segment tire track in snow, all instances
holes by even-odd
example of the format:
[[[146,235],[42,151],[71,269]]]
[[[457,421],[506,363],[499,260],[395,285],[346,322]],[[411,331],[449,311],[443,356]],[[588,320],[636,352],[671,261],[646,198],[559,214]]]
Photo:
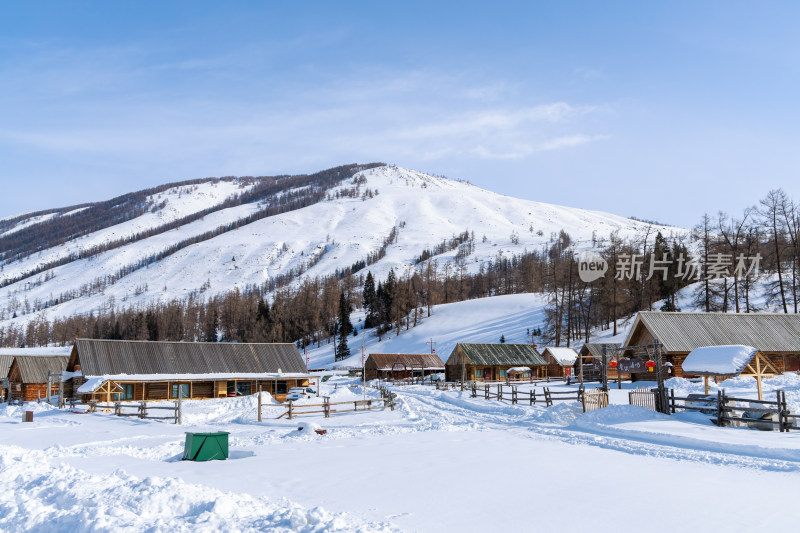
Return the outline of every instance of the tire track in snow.
[[[782,449],[771,450],[764,447],[706,442],[699,439],[684,438],[685,444],[675,443],[682,437],[673,435],[645,434],[615,435],[613,428],[605,432],[599,427],[597,432],[559,427],[555,425],[536,421],[548,412],[544,408],[510,405],[506,402],[482,400],[473,406],[470,398],[449,396],[444,392],[393,388],[400,398],[407,402],[418,413],[419,425],[436,426],[428,418],[445,420],[448,424],[478,430],[498,429],[514,431],[519,435],[535,439],[557,440],[575,446],[593,446],[635,455],[724,466],[734,466],[780,472],[800,472],[800,460],[780,456],[794,455]],[[658,442],[659,438],[671,439],[671,443]],[[724,446],[728,446],[734,450],[720,450]]]

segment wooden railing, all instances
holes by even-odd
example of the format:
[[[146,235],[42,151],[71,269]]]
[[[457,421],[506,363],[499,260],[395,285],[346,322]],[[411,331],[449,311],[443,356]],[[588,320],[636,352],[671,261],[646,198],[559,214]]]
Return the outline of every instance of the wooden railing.
[[[370,399],[339,402],[330,402],[329,397],[323,397],[323,404],[307,404],[295,405],[291,400],[287,404],[288,409],[276,418],[280,419],[286,417],[290,420],[298,416],[323,413],[325,418],[329,418],[331,414],[389,408],[394,411],[396,394],[389,392],[389,396],[382,397],[378,399]],[[336,408],[339,406],[352,406],[352,408]]]
[[[480,396],[487,400],[509,401],[514,405],[520,402],[527,403],[530,405],[543,404],[547,406],[552,406],[554,401],[562,401],[566,400],[581,401],[584,393],[582,385],[576,391],[552,391],[545,386],[539,394],[534,388],[526,392],[519,392],[517,386],[511,386],[509,390],[500,385],[493,389],[489,384],[485,384],[483,388],[478,388],[477,384],[473,383],[471,390],[471,397],[476,398]]]
[[[148,401],[130,402],[122,402],[118,401],[111,404],[105,404],[101,403],[97,400],[91,400],[84,402],[73,399],[68,402],[70,409],[74,409],[79,406],[86,406],[86,413],[95,413],[99,410],[109,412],[113,411],[113,415],[121,417],[135,417],[140,419],[157,420],[172,420],[176,424],[182,424],[182,401],[174,401],[174,406],[166,406],[161,402],[157,405],[148,405]],[[173,413],[166,416],[154,416],[150,414],[150,410],[157,410],[170,411]],[[125,409],[132,409],[136,412],[126,412]]]
[[[712,421],[720,427],[735,424],[745,424],[751,427],[775,427],[782,432],[800,429],[797,424],[800,415],[793,413],[788,409],[784,390],[775,391],[776,401],[732,397],[727,395],[724,390],[718,391],[717,395],[697,395],[686,397],[676,397],[673,390],[670,391],[668,402],[669,411],[674,414],[679,410],[700,411],[713,417]],[[746,403],[748,406],[741,406],[736,403]]]

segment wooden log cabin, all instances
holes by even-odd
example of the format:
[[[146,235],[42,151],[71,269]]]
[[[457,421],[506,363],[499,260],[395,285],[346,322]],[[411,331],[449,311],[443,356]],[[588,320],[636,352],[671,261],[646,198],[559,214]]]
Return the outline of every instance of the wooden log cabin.
[[[8,376],[10,368],[14,358],[14,355],[4,354],[0,354],[0,402],[8,401],[9,393],[9,387]]]
[[[73,376],[65,387],[65,396],[98,401],[116,400],[122,401],[158,400],[223,398],[256,394],[259,386],[279,401],[285,401],[287,392],[291,387],[309,386],[309,376],[301,355],[293,343],[214,343],[131,341],[76,339],[66,368]]]
[[[573,349],[569,347],[546,347],[542,353],[542,356],[548,364],[544,367],[545,375],[539,377],[546,377],[565,378],[572,375],[573,368],[578,358],[578,353]]]
[[[59,384],[68,362],[68,356],[53,356],[28,355],[24,356],[15,356],[11,364],[8,375],[9,391],[9,400],[33,401],[47,397],[48,377],[49,373],[58,373],[58,378],[50,380],[51,393],[57,393],[59,389]]]
[[[621,343],[604,343],[596,342],[594,343],[585,343],[581,348],[579,355],[579,362],[576,366],[576,376],[580,377],[580,364],[583,364],[583,378],[589,380],[600,379],[601,375],[602,351],[603,343],[608,347],[607,356],[609,360],[616,355],[617,351],[611,350],[619,347]],[[607,375],[609,379],[617,379],[617,368],[607,368],[608,373]]]
[[[463,378],[468,381],[505,381],[508,377],[508,371],[513,368],[516,374],[520,374],[519,369],[526,367],[531,369],[533,375],[538,375],[544,372],[542,368],[548,365],[533,345],[527,344],[512,344],[504,343],[492,344],[458,343],[453,350],[445,365],[446,380],[451,381],[458,381]]]
[[[365,362],[366,379],[400,379],[427,376],[434,373],[444,373],[446,364],[435,354],[424,353],[420,354],[381,354],[375,353],[370,355]]]
[[[664,362],[672,365],[673,376],[694,376],[683,370],[682,365],[688,354],[694,349],[708,346],[741,345],[751,346],[758,350],[779,372],[800,370],[800,314],[766,313],[709,313],[653,312],[641,311],[637,316],[622,347],[652,344],[655,338],[661,343]]]

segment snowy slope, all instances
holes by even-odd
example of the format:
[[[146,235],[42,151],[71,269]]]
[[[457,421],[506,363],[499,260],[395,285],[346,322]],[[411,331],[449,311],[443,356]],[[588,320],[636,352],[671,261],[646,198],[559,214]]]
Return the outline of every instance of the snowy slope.
[[[396,331],[391,331],[379,340],[374,331],[369,329],[363,336],[363,314],[353,314],[352,321],[359,331],[358,337],[352,337],[349,343],[352,357],[339,362],[334,362],[334,344],[323,343],[320,347],[308,347],[309,368],[361,367],[361,349],[363,344],[365,353],[428,353],[431,348],[429,343],[432,339],[437,354],[445,362],[458,342],[479,343],[497,343],[502,335],[508,343],[528,343],[532,340],[527,336],[530,330],[543,326],[546,297],[540,294],[520,294],[484,298],[434,306],[431,317],[423,319],[417,327],[401,331],[399,337]],[[535,343],[541,340],[533,339]]]
[[[102,290],[83,290],[88,294],[45,310],[48,318],[92,311],[112,305],[125,306],[181,298],[210,285],[206,296],[301,270],[308,276],[323,276],[345,268],[378,250],[395,227],[397,235],[380,261],[369,268],[380,279],[391,269],[411,269],[416,256],[463,231],[475,233],[475,249],[466,259],[467,270],[477,271],[483,261],[548,246],[562,229],[570,235],[578,250],[592,247],[594,239],[606,238],[614,231],[629,239],[643,233],[647,224],[611,214],[540,203],[503,196],[464,183],[395,167],[380,167],[362,172],[340,188],[352,188],[356,178],[366,178],[362,187],[379,193],[371,198],[341,198],[324,201],[305,208],[266,218],[180,250],[152,265],[129,274]],[[25,300],[33,309],[67,291],[85,288],[97,278],[109,275],[171,245],[247,216],[257,208],[252,203],[216,212],[183,227],[56,268],[0,289],[0,319],[8,320],[12,313],[9,304],[16,301],[17,322],[26,322],[32,315],[23,315]],[[154,202],[167,201],[167,208],[86,236],[15,263],[6,264],[1,276],[6,278],[82,248],[132,234],[216,204],[242,189],[235,181],[203,184],[154,196]],[[437,257],[443,268],[452,263],[458,251],[452,250]],[[679,228],[655,227],[666,235],[685,232]]]

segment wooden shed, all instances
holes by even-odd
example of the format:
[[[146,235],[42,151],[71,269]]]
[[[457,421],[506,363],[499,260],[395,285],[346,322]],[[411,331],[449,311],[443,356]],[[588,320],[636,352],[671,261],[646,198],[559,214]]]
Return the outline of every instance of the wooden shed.
[[[399,379],[415,377],[423,377],[435,373],[444,373],[446,364],[435,354],[424,353],[420,354],[389,354],[375,353],[370,355],[365,362],[366,379]]]
[[[547,363],[532,344],[514,344],[502,343],[492,344],[458,343],[453,350],[445,365],[446,379],[450,381],[460,381],[462,377],[466,380],[491,381],[505,381],[508,377],[508,370],[515,368],[515,375],[523,367],[530,368],[532,376],[540,376],[546,372]]]
[[[51,381],[51,393],[57,393],[62,375],[67,366],[68,356],[51,356],[27,355],[25,356],[15,356],[9,370],[8,379],[10,392],[9,399],[14,400],[31,401],[47,397],[48,393],[47,386],[49,373],[58,373],[58,378]]]
[[[119,401],[162,400],[181,398],[192,399],[222,398],[256,394],[259,386],[279,401],[284,401],[288,390],[293,387],[308,386],[309,376],[301,355],[293,343],[215,343],[131,341],[76,339],[66,370],[74,374],[69,387],[65,387],[65,395],[81,398],[85,401],[92,399],[103,401],[111,394]]]
[[[579,355],[580,364],[583,364],[583,378],[589,380],[600,379],[601,374],[602,354],[602,346],[606,345],[608,350],[607,355],[609,359],[615,356],[616,352],[612,350],[619,347],[621,343],[607,343],[596,342],[592,343],[585,343],[581,348]],[[617,368],[607,368],[607,375],[609,379],[617,379]],[[580,376],[580,368],[576,363],[576,375]]]
[[[704,377],[705,385],[705,394],[709,393],[709,377],[714,376],[717,382],[731,377],[744,376],[754,377],[757,384],[758,399],[763,401],[762,384],[762,379],[775,376],[780,373],[770,360],[754,347],[739,345],[701,347],[691,351],[683,362],[684,373]]]
[[[651,312],[641,311],[637,316],[622,347],[651,344],[657,338],[661,344],[665,363],[672,363],[674,376],[694,375],[683,371],[682,364],[690,352],[697,348],[713,346],[742,345],[755,347],[779,372],[796,369],[800,360],[800,314],[764,313],[713,313]]]
[[[546,347],[542,353],[542,356],[548,364],[545,368],[546,375],[543,377],[548,377],[565,378],[572,375],[573,368],[579,356],[579,355],[572,347]]]

